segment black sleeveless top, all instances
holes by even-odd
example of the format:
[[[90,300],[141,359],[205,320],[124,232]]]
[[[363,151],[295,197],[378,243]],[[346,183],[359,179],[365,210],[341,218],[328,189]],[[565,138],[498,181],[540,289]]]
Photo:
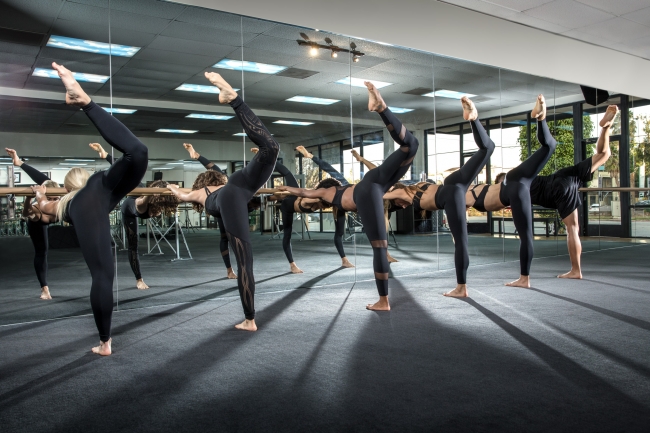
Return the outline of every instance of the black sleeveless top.
[[[418,191],[414,196],[412,202],[414,212],[418,212],[423,210],[420,205],[420,201],[423,194],[429,187],[432,183],[428,183],[419,188],[423,190],[422,191]]]
[[[353,185],[343,185],[345,186],[336,187],[336,190],[334,198],[332,201],[332,205],[342,210],[344,210],[342,206],[342,197],[346,189],[347,189]]]
[[[220,217],[220,212],[219,208],[217,204],[217,198],[221,189],[216,190],[211,192],[207,187],[204,187],[205,191],[207,195],[204,207],[207,214],[217,217]]]
[[[299,210],[304,213],[310,213],[315,212],[310,208],[306,208],[301,205],[302,201],[301,199],[298,203]]]
[[[127,197],[123,202],[121,206],[121,211],[125,216],[132,217],[137,217],[142,219],[146,219],[150,218],[148,210],[143,213],[137,211],[136,203],[137,197],[133,196],[131,197]]]
[[[474,185],[470,191],[472,194],[475,200],[473,207],[477,210],[481,212],[487,212],[484,202],[490,185],[486,185],[481,191],[478,196],[476,194],[474,190],[480,185]]]

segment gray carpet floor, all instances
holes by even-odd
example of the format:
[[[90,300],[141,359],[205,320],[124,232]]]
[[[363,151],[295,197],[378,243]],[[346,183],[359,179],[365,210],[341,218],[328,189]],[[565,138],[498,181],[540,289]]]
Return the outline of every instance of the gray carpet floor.
[[[114,355],[105,359],[88,353],[97,340],[92,315],[0,326],[0,423],[3,432],[148,431],[420,431],[647,432],[650,421],[650,276],[647,261],[650,246],[640,245],[584,253],[584,280],[558,280],[555,275],[567,269],[568,257],[541,257],[533,262],[533,289],[504,288],[503,282],[518,275],[518,262],[503,262],[502,240],[474,236],[470,242],[484,242],[485,257],[501,254],[499,263],[470,267],[470,298],[464,301],[439,295],[455,285],[454,271],[449,269],[449,253],[438,254],[436,265],[448,270],[424,274],[431,266],[422,255],[431,238],[401,239],[389,282],[393,311],[386,313],[366,312],[364,305],[377,299],[374,281],[363,281],[371,255],[361,241],[357,247],[357,283],[352,280],[355,270],[337,268],[327,240],[295,243],[294,254],[305,275],[286,275],[282,252],[264,246],[277,241],[256,240],[256,277],[260,284],[256,300],[258,333],[237,332],[232,326],[243,318],[235,285],[222,279],[223,268],[214,269],[215,254],[194,234],[194,262],[170,263],[161,257],[148,257],[143,272],[152,289],[140,293],[125,282],[120,291],[121,308],[113,316]],[[28,260],[14,258],[11,270],[3,257],[2,316],[35,320],[88,312],[87,271],[76,250],[54,250],[51,255],[53,293],[63,299],[49,304],[26,294],[35,291]],[[2,245],[21,251],[23,239],[1,239]],[[273,264],[261,259],[266,255],[283,259]],[[129,271],[121,264],[119,272]]]

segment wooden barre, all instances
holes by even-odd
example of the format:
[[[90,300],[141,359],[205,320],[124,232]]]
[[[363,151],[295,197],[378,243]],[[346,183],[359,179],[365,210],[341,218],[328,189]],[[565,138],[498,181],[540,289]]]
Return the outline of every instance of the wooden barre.
[[[126,195],[128,196],[139,196],[162,195],[172,195],[171,191],[166,188],[136,188]],[[0,195],[7,195],[12,194],[18,196],[34,196],[34,193],[30,187],[0,187]],[[46,188],[46,195],[51,196],[62,196],[68,193],[65,188]],[[288,195],[287,191],[277,191],[272,188],[261,188],[255,194],[265,194]],[[180,191],[185,192],[191,192],[192,190],[188,188],[179,188]]]
[[[580,188],[579,191],[582,192],[599,192],[603,191],[610,192],[637,192],[650,191],[650,188],[625,187],[603,187],[601,188]]]

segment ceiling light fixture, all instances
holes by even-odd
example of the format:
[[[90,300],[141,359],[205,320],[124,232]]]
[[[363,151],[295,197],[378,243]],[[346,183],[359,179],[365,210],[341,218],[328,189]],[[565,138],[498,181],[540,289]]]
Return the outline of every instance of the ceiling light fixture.
[[[278,124],[291,125],[302,126],[313,125],[314,123],[315,122],[296,121],[278,120],[272,123]]]
[[[338,84],[349,85],[356,87],[366,88],[364,82],[367,81],[371,82],[378,89],[392,85],[394,83],[383,82],[375,80],[370,80],[361,78],[351,77],[353,78],[347,77],[334,82]]]
[[[104,110],[110,113],[117,114],[132,114],[136,112],[138,110],[133,109],[115,108],[106,107],[102,107]]]
[[[289,67],[255,62],[228,59],[224,59],[212,66],[215,68],[248,72],[254,72],[266,74],[275,74],[283,71]]]
[[[47,46],[52,47],[99,54],[126,57],[133,57],[142,47],[127,46],[125,45],[111,44],[88,40],[52,35],[47,42]]]
[[[361,56],[365,56],[365,53],[358,51],[355,42],[350,43],[350,49],[340,47],[333,44],[332,40],[328,37],[324,38],[325,44],[321,44],[310,39],[305,33],[301,32],[300,35],[303,40],[297,39],[296,42],[301,46],[305,46],[310,47],[310,56],[318,56],[319,49],[323,49],[331,51],[331,58],[337,58],[339,52],[351,53],[352,57],[352,61],[356,63],[359,62]]]
[[[330,105],[341,101],[339,100],[313,97],[305,96],[295,96],[286,100],[286,101],[293,102],[307,103],[311,104],[326,105]]]
[[[438,97],[454,99],[460,99],[464,96],[471,98],[478,95],[473,94],[460,92],[451,90],[440,89],[433,92],[428,93],[421,95],[428,97]]]
[[[109,76],[93,74],[85,73],[81,73],[73,72],[73,77],[78,81],[84,82],[99,83],[105,83],[109,78]],[[32,74],[32,76],[38,77],[60,79],[59,75],[55,70],[51,69],[39,68],[35,68]]]
[[[407,108],[395,107],[389,106],[388,108],[395,114],[402,114],[414,111],[414,109]]]
[[[218,94],[220,93],[219,89],[215,86],[209,85],[202,85],[185,83],[174,89],[176,90],[193,92],[204,93]],[[235,88],[232,90],[237,91],[241,89],[239,89]]]
[[[204,119],[207,120],[228,120],[234,117],[235,116],[223,115],[203,114],[197,113],[193,113],[186,116],[186,118]]]
[[[198,132],[198,130],[191,130],[173,129],[158,129],[154,132],[168,133],[183,134],[193,134]]]
[[[93,159],[65,159],[65,161],[76,162],[95,162],[95,160]]]

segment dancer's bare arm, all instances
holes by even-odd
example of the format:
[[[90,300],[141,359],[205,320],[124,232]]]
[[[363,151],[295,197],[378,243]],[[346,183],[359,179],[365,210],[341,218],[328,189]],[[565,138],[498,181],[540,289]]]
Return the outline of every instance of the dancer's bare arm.
[[[204,189],[194,190],[181,189],[177,186],[172,184],[168,184],[167,187],[180,201],[187,202],[198,203],[204,206],[207,195]],[[210,189],[210,187],[207,188]]]
[[[37,203],[41,212],[42,213],[50,216],[55,217],[57,212],[59,201],[51,201],[47,199],[46,192],[46,187],[41,185],[36,185],[31,187],[34,192],[36,196]]]

